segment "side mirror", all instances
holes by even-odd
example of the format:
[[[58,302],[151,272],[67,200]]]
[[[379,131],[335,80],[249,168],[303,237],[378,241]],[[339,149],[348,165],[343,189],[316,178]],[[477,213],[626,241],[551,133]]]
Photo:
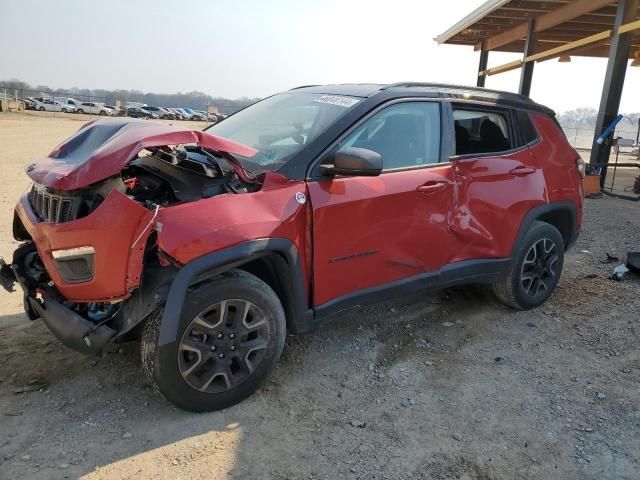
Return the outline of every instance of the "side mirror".
[[[382,172],[383,164],[383,160],[381,155],[374,151],[362,148],[350,147],[346,147],[339,150],[332,155],[333,165],[324,170],[329,174],[348,176],[378,176]]]

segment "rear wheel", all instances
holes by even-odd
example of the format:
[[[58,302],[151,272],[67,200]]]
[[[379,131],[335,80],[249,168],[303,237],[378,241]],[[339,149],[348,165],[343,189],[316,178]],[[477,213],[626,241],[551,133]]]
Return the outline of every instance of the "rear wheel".
[[[564,243],[560,232],[553,226],[547,223],[535,221],[527,233],[520,251],[515,255],[510,272],[492,286],[497,297],[502,303],[517,309],[530,309],[539,306],[548,299],[556,287],[562,271],[564,256]]]
[[[284,310],[276,294],[268,285],[256,277],[245,272],[234,270],[196,288],[189,293],[185,301],[179,324],[175,342],[159,348],[158,341],[162,317],[161,310],[152,315],[145,325],[141,343],[142,366],[145,372],[166,399],[183,409],[200,412],[222,409],[238,403],[256,391],[275,367],[284,346],[286,330]]]
[[[62,113],[66,113],[68,112],[66,108],[62,108],[61,111]]]
[[[45,107],[42,106],[37,109],[40,111],[45,111]]]
[[[106,111],[102,110],[101,110],[99,114],[101,116],[105,116],[107,115]]]

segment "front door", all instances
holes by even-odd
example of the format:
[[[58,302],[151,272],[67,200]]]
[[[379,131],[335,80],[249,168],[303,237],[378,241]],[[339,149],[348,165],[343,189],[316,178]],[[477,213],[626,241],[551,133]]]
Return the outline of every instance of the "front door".
[[[382,154],[384,170],[378,177],[337,177],[310,181],[308,186],[313,210],[314,304],[318,306],[363,290],[377,287],[437,270],[445,264],[451,255],[448,228],[448,222],[453,196],[453,177],[451,165],[441,162],[441,104],[433,101],[407,101],[382,108],[356,127],[339,143],[339,147],[356,147],[369,149]]]

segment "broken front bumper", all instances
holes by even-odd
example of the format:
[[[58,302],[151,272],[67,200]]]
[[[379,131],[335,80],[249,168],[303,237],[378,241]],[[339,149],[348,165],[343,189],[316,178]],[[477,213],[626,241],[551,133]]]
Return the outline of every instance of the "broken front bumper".
[[[131,291],[139,285],[142,268],[142,259],[147,238],[152,231],[150,224],[153,213],[118,191],[113,189],[98,207],[86,216],[63,223],[41,221],[33,210],[27,194],[23,197],[16,207],[16,220],[19,224],[17,230],[25,230],[18,240],[33,240],[45,269],[61,295],[69,301],[82,303],[95,302],[108,302],[127,298]],[[92,252],[87,268],[72,275],[65,271],[60,256],[70,252],[89,250]],[[74,261],[79,257],[75,254]]]
[[[86,354],[99,354],[116,334],[115,330],[103,324],[89,321],[65,305],[57,292],[52,288],[34,287],[30,281],[29,276],[25,269],[25,259],[27,255],[34,253],[35,249],[32,244],[27,243],[18,248],[14,254],[13,262],[10,267],[0,258],[0,278],[2,286],[9,292],[15,291],[14,285],[18,282],[24,293],[24,304],[25,312],[31,320],[42,319],[49,329],[62,343],[68,347]]]
[[[44,322],[52,333],[67,347],[88,354],[99,354],[105,346],[109,343],[116,332],[108,326],[90,322],[56,300],[50,294],[44,293],[41,300],[31,297],[26,297],[30,307]]]

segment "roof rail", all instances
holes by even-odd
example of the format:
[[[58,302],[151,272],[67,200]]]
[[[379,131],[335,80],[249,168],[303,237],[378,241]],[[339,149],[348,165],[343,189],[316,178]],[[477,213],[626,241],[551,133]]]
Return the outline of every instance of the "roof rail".
[[[308,85],[304,85],[295,87],[290,89],[290,91],[304,88],[320,86],[322,85],[316,84],[310,84]]]
[[[530,98],[522,95],[518,93],[489,89],[482,87],[463,85],[459,85],[440,83],[418,82],[398,82],[393,84],[389,84],[381,87],[381,90],[398,87],[421,87],[444,88],[462,89],[480,92],[500,94],[502,95],[506,94],[524,98],[530,101]]]

